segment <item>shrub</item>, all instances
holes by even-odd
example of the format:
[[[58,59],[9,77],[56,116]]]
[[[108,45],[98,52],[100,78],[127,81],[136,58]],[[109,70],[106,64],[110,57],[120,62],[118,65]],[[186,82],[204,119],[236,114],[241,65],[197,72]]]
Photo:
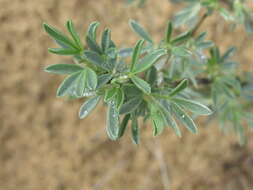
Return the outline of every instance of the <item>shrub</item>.
[[[45,30],[52,39],[58,44],[59,48],[49,48],[49,52],[60,55],[73,56],[74,64],[56,64],[46,67],[45,71],[49,73],[67,75],[57,91],[57,97],[86,98],[79,112],[79,117],[82,119],[89,115],[99,102],[103,101],[107,107],[107,115],[106,128],[108,136],[111,140],[116,140],[122,137],[128,124],[131,125],[132,141],[138,145],[140,136],[139,122],[142,117],[144,123],[149,119],[152,124],[154,137],[161,134],[165,127],[169,126],[177,135],[182,136],[178,124],[179,122],[194,134],[199,130],[192,119],[199,115],[206,115],[210,118],[217,118],[223,131],[233,130],[238,136],[241,144],[244,143],[244,124],[253,127],[253,117],[249,111],[252,105],[253,76],[251,73],[241,74],[237,73],[238,63],[232,60],[236,47],[230,47],[224,53],[220,52],[219,47],[211,41],[206,39],[206,32],[200,32],[199,28],[206,18],[213,14],[218,13],[234,28],[239,24],[243,24],[246,32],[252,32],[253,18],[244,1],[236,0],[219,1],[215,0],[172,0],[177,3],[182,2],[187,4],[186,8],[176,13],[174,19],[165,26],[165,33],[160,42],[156,44],[149,33],[135,20],[130,20],[129,24],[134,33],[138,35],[140,39],[134,47],[121,49],[112,41],[110,29],[105,29],[102,33],[100,42],[97,37],[98,22],[91,23],[85,37],[85,45],[76,31],[72,21],[67,21],[66,26],[69,36],[47,24],[43,25]],[[174,29],[183,26],[188,26],[184,32],[176,35]],[[136,2],[142,5],[146,1],[128,0],[127,4]]]

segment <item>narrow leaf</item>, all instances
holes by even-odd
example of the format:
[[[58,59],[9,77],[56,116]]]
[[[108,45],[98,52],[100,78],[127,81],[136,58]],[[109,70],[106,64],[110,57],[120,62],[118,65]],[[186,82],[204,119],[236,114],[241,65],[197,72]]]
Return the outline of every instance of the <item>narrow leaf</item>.
[[[165,51],[163,49],[159,49],[154,51],[153,52],[148,54],[141,60],[139,64],[136,64],[136,65],[133,69],[132,73],[136,74],[137,73],[143,72],[144,71],[151,67],[161,56],[165,55]]]
[[[92,37],[88,36],[86,36],[86,40],[87,44],[90,49],[91,50],[99,54],[102,54],[103,53],[101,49],[97,43]]]
[[[48,48],[48,50],[51,54],[52,53],[60,55],[75,55],[80,53],[81,52],[77,49],[73,49],[67,48],[66,49],[62,48]]]
[[[74,49],[78,49],[78,47],[66,36],[61,32],[55,28],[45,23],[44,22],[43,26],[45,30],[53,39],[58,41],[67,46],[69,46],[73,48]]]
[[[140,78],[136,76],[132,76],[131,79],[134,84],[141,90],[145,93],[150,94],[151,92],[151,88],[149,84],[147,82]]]
[[[72,21],[70,19],[66,24],[67,28],[76,44],[77,47],[78,45],[79,49],[82,49],[82,44],[79,36],[75,29]]]
[[[108,101],[112,100],[113,97],[116,96],[117,92],[117,88],[109,88],[111,89],[107,89],[105,93],[104,100],[106,102],[110,102]]]
[[[171,100],[177,103],[177,104],[182,106],[192,112],[196,114],[203,115],[208,115],[212,114],[212,111],[206,106],[200,103],[193,101],[181,98],[174,98]]]
[[[94,108],[95,108],[98,103],[100,99],[100,96],[96,96],[92,98],[91,98],[84,103],[81,107],[79,112],[79,116],[81,120],[82,119],[89,115]]]
[[[81,72],[76,72],[78,73],[75,73],[67,77],[61,84],[57,91],[57,96],[60,96],[58,97],[66,95],[73,87],[75,84],[75,83],[79,77],[79,76]]]
[[[120,125],[120,127],[118,137],[119,138],[123,136],[126,128],[129,120],[130,118],[130,114],[126,114],[128,115],[125,115]]]
[[[139,40],[135,46],[132,56],[132,60],[131,67],[130,71],[133,71],[134,68],[137,63],[138,60],[141,52],[142,46],[143,48],[144,40]]]
[[[188,80],[186,79],[182,80],[169,94],[169,96],[173,96],[177,94],[183,90],[188,86]]]
[[[169,44],[171,39],[172,31],[173,29],[172,22],[169,21],[167,27],[166,34],[165,38],[166,36],[165,40],[166,38],[166,43]]]
[[[87,35],[88,35],[94,40],[96,40],[96,33],[97,29],[100,24],[99,22],[92,22],[89,27],[88,30]]]
[[[171,106],[173,112],[176,117],[187,129],[193,133],[197,133],[197,128],[195,124],[189,115],[182,109],[176,104],[174,103],[172,103]]]
[[[97,84],[98,82],[96,73],[91,69],[90,68],[86,68],[86,86],[88,89],[89,90],[95,90],[97,86]]]
[[[135,32],[141,37],[145,40],[151,43],[153,43],[153,42],[149,34],[144,30],[142,26],[137,23],[136,21],[132,20],[131,19],[129,23],[133,31]]]
[[[138,96],[138,98],[133,98],[129,100],[121,106],[120,110],[120,114],[127,114],[132,112],[136,110],[141,103],[142,102],[142,98],[141,100]]]
[[[52,64],[54,65],[50,65],[45,68],[45,71],[49,73],[58,74],[70,74],[80,71],[82,71],[84,68],[78,65],[74,64]]]
[[[110,74],[103,74],[98,76],[98,81],[97,88],[99,88],[106,84],[112,79],[112,75]]]
[[[132,139],[135,144],[139,144],[140,139],[139,136],[139,129],[138,122],[136,116],[132,116],[132,124],[131,122],[132,126],[131,124]]]
[[[104,52],[110,47],[111,37],[111,33],[110,29],[106,29],[103,33],[102,36],[101,44],[103,52]]]
[[[86,50],[88,51],[84,51],[84,55],[87,60],[96,66],[102,69],[107,70],[109,69],[105,66],[105,62],[103,58],[98,54],[96,52],[90,51]]]
[[[110,104],[108,105],[107,116],[107,125],[106,130],[107,128],[107,133],[108,137],[112,140],[116,140],[118,138],[119,130],[119,115],[118,111],[114,105]]]

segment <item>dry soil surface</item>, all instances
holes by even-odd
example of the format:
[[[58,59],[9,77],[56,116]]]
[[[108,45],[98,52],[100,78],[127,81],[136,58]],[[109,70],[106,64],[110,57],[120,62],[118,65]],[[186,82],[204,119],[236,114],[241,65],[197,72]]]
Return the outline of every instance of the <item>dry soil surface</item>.
[[[63,29],[65,21],[71,18],[76,24],[79,31],[83,33],[91,21],[97,20],[101,22],[101,28],[106,26],[111,28],[113,37],[117,44],[124,46],[133,45],[137,39],[128,26],[129,18],[138,19],[158,41],[163,34],[164,28],[168,18],[179,8],[170,6],[167,0],[149,0],[144,8],[129,7],[125,6],[122,0],[17,0],[0,0],[0,134],[0,190],[7,190],[108,190],[159,190],[165,187],[175,190],[240,190],[253,189],[253,136],[251,130],[247,134],[247,143],[242,147],[238,146],[236,138],[230,135],[224,136],[219,130],[215,122],[205,127],[204,122],[199,122],[200,130],[199,135],[194,135],[185,130],[181,139],[176,137],[171,130],[167,130],[161,137],[153,139],[150,126],[142,126],[142,142],[138,147],[131,143],[130,136],[126,135],[121,141],[113,142],[107,139],[105,131],[105,109],[101,106],[89,117],[84,120],[79,120],[77,114],[81,101],[70,101],[55,98],[55,91],[63,77],[46,74],[41,70],[47,65],[69,60],[67,58],[51,55],[47,52],[47,48],[54,45],[43,31],[41,26],[44,21]],[[209,37],[225,47],[235,43],[240,47],[237,59],[242,62],[242,68],[253,71],[252,57],[253,39],[250,35],[244,39],[242,30],[238,29],[234,32],[228,32],[221,18],[213,17],[201,27],[210,31]]]

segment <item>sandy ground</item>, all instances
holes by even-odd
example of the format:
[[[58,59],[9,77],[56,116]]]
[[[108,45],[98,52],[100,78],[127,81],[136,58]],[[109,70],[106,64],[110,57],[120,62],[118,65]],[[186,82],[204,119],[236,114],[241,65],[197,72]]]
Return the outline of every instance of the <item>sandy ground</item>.
[[[165,186],[175,190],[242,190],[253,189],[253,149],[252,131],[247,133],[248,142],[243,147],[239,147],[236,139],[232,136],[225,136],[219,131],[215,122],[207,126],[199,121],[200,131],[199,135],[192,135],[184,129],[183,138],[179,139],[169,130],[160,137],[153,139],[150,126],[142,126],[142,143],[138,147],[132,144],[129,135],[119,142],[112,142],[107,139],[105,131],[105,114],[104,109],[101,105],[91,116],[84,120],[79,120],[77,114],[81,101],[70,101],[55,98],[55,91],[62,77],[50,75],[42,71],[44,66],[68,60],[68,58],[51,55],[47,52],[47,48],[54,45],[43,31],[41,25],[45,21],[62,29],[66,19],[73,19],[80,32],[84,32],[90,22],[96,20],[100,21],[102,27],[106,26],[111,28],[114,41],[123,46],[133,45],[137,38],[130,30],[127,23],[129,18],[138,19],[158,40],[164,31],[163,27],[172,14],[178,8],[171,7],[166,0],[150,0],[144,9],[140,9],[133,7],[127,7],[119,0],[73,0],[69,1],[51,0],[0,0],[0,94],[0,190],[100,190],[125,190],[129,189],[140,190],[161,190]],[[252,56],[253,40],[252,35],[244,38],[240,29],[229,33],[220,18],[212,18],[201,29],[211,29],[210,38],[222,44],[224,48],[233,43],[241,46],[237,59],[242,62],[242,68],[253,71]]]

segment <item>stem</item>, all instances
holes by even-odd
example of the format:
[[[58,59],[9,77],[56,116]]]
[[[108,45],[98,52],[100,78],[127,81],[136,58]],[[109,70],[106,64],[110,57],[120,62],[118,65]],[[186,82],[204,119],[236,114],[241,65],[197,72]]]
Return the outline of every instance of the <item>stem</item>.
[[[193,28],[192,32],[192,36],[196,35],[197,31],[204,22],[208,16],[208,15],[207,11],[200,19],[194,28]]]

